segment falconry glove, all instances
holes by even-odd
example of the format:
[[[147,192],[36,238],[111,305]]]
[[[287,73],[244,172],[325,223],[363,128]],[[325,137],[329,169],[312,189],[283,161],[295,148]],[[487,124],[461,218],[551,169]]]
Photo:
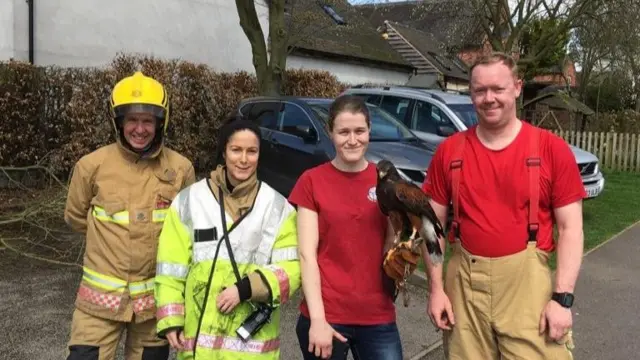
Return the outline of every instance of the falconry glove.
[[[387,252],[383,264],[383,268],[386,274],[397,283],[399,282],[404,283],[407,277],[413,273],[417,267],[417,263],[421,255],[419,250],[414,252],[411,241],[404,241],[399,243],[389,250]]]

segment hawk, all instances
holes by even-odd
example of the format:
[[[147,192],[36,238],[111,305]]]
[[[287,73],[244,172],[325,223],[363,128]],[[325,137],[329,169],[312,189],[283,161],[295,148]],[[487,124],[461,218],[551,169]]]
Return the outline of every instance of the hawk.
[[[382,213],[389,217],[395,234],[394,246],[408,235],[414,252],[418,245],[424,240],[431,262],[435,264],[443,262],[443,255],[440,245],[439,239],[445,236],[442,226],[429,202],[425,193],[416,185],[401,178],[400,174],[390,161],[384,160],[377,163],[377,180],[376,193],[378,205]],[[421,236],[416,239],[417,234]]]

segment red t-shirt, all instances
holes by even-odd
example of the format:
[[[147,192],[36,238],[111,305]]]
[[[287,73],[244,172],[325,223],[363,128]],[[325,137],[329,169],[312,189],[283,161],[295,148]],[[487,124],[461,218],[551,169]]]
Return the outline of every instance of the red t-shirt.
[[[513,142],[504,149],[497,151],[486,148],[477,137],[475,126],[469,129],[462,158],[463,162],[459,187],[460,236],[463,247],[471,253],[479,256],[496,257],[512,254],[525,249],[528,238],[527,226],[528,222],[529,174],[525,162],[529,156],[529,140],[536,129],[530,124],[523,121],[523,126]],[[554,251],[553,230],[553,208],[557,208],[582,199],[586,194],[574,155],[564,140],[548,131],[538,129],[541,133],[539,139],[539,155],[541,159],[540,182],[538,248],[547,251]],[[465,134],[458,133],[444,141],[437,149],[428,170],[423,189],[437,203],[448,206],[452,200],[451,177],[449,165],[454,155],[454,147],[458,137]]]
[[[370,164],[365,170],[356,173],[342,172],[328,162],[303,172],[290,194],[289,201],[294,204],[318,212],[319,240],[317,258],[321,282],[321,290],[326,320],[331,323],[368,325],[386,323],[395,321],[395,307],[390,296],[383,291],[383,249],[387,227],[387,219],[378,208],[375,193],[377,175],[374,163]],[[303,299],[299,309],[305,316],[309,316],[307,305]]]

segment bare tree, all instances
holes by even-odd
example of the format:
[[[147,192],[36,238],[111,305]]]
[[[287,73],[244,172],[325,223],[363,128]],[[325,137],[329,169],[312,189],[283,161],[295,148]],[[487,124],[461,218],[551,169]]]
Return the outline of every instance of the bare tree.
[[[635,110],[640,112],[640,8],[640,0],[618,0],[607,3],[607,8],[611,15],[609,23],[616,31],[610,39],[613,49],[609,61],[612,67],[625,70],[632,77],[635,99]]]
[[[275,95],[280,93],[286,66],[287,57],[295,47],[298,42],[316,33],[326,31],[334,24],[330,19],[324,17],[320,6],[316,0],[235,0],[241,26],[251,45],[253,62],[256,73],[260,95]],[[265,42],[265,32],[260,22],[256,6],[268,9],[268,35]],[[342,7],[344,1],[336,0],[326,0],[326,5]]]
[[[286,67],[286,40],[284,12],[285,10],[285,0],[271,0],[267,2],[269,21],[269,30],[270,48],[268,52],[264,34],[257,14],[255,1],[251,0],[236,0],[236,4],[241,26],[247,37],[251,45],[253,62],[258,82],[259,92],[264,95],[273,95],[278,94],[282,79],[282,75]]]
[[[601,6],[592,13],[588,13],[581,16],[578,26],[574,29],[572,39],[569,45],[569,52],[571,56],[579,65],[581,69],[577,79],[578,85],[578,94],[581,99],[585,101],[587,95],[587,91],[592,81],[594,73],[599,73],[609,69],[614,49],[613,45],[619,35],[619,23],[613,19],[612,13],[608,10],[606,6]],[[603,77],[599,77],[601,82]]]

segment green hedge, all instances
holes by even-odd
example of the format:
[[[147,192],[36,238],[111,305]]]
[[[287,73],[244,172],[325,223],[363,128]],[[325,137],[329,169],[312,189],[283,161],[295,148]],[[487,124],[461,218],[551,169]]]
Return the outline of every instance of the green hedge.
[[[197,172],[207,172],[211,168],[216,145],[217,132],[220,122],[243,98],[257,95],[256,77],[246,72],[218,73],[206,66],[178,60],[163,60],[152,57],[119,54],[106,68],[79,68],[41,67],[19,62],[0,62],[0,167],[27,166],[44,161],[57,173],[65,176],[80,157],[114,140],[108,101],[111,89],[119,79],[132,73],[138,69],[162,82],[168,88],[171,109],[167,145],[183,154],[193,161]],[[335,97],[346,87],[328,72],[309,70],[286,70],[283,93],[287,95],[321,97]]]

